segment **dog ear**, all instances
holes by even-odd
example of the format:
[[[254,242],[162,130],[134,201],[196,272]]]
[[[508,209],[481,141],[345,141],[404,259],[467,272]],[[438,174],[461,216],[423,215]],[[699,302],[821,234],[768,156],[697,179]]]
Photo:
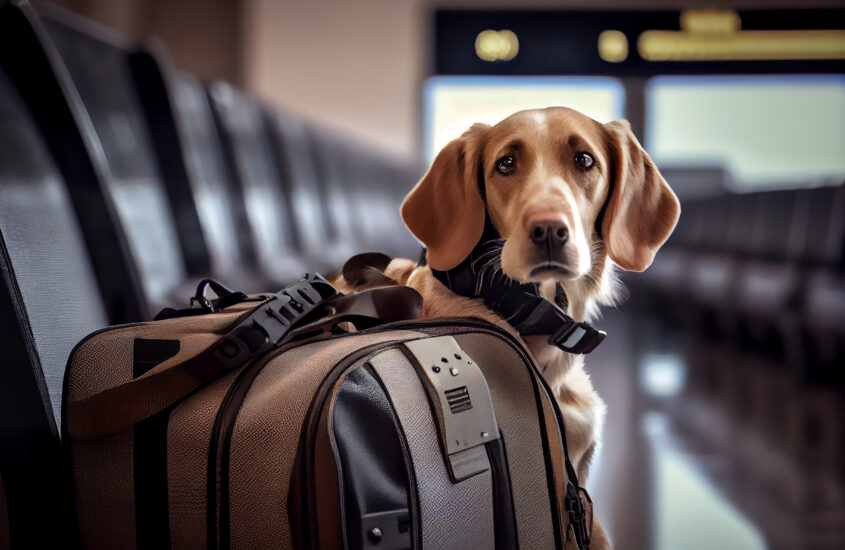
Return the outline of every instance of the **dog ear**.
[[[626,120],[617,120],[604,125],[607,135],[608,148],[610,155],[610,194],[602,222],[602,233],[610,258],[624,270],[643,271],[651,264],[657,251],[669,236],[674,228],[680,213],[679,201],[659,172],[651,159],[638,142]]]
[[[475,124],[459,138],[452,141],[442,149],[425,175],[405,198],[401,208],[401,215],[408,228],[427,247],[427,262],[434,269],[447,271],[456,266],[467,257],[481,237],[484,228],[485,208],[479,189],[478,174],[483,139],[490,126],[485,124]]]

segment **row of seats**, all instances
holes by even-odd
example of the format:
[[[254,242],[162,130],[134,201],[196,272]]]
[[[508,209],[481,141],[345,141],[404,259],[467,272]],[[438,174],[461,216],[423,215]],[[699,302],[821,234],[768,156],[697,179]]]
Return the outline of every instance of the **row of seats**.
[[[780,356],[793,362],[830,366],[843,359],[842,339],[845,321],[845,186],[723,195],[685,202],[678,227],[649,270],[630,282],[644,287],[644,293],[657,301],[663,313],[713,337],[732,338],[737,345]],[[827,372],[841,383],[843,373]],[[678,307],[680,297],[686,298],[683,307]]]
[[[0,348],[0,524],[13,546],[56,547],[64,534],[58,526],[63,515],[60,440],[62,382],[66,361],[74,345],[87,334],[112,324],[149,320],[163,306],[186,307],[198,280],[211,276],[240,291],[255,292],[279,289],[309,272],[332,273],[353,253],[375,249],[392,255],[417,255],[418,245],[401,223],[397,206],[421,172],[306,121],[288,111],[270,108],[223,81],[205,85],[193,76],[174,67],[161,43],[139,48],[103,28],[47,7],[35,10],[26,2],[0,2]]]
[[[776,514],[760,518],[759,524],[774,532],[803,533],[819,517],[840,514],[845,496],[845,337],[845,185],[807,189],[719,195],[682,201],[682,214],[676,230],[649,270],[626,279],[633,288],[631,306],[656,317],[664,340],[678,345],[686,368],[684,390],[669,408],[678,424],[736,467],[734,477],[778,503]],[[845,524],[837,521],[811,528],[816,541],[845,536]],[[800,547],[819,547],[804,541],[795,541]]]

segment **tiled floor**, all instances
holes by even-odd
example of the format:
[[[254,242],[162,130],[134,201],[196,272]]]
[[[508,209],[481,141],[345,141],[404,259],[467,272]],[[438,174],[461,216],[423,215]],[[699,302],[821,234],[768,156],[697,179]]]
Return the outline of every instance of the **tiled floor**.
[[[588,370],[608,407],[603,445],[587,484],[597,512],[618,550],[685,550],[714,549],[749,550],[766,549],[845,549],[845,494],[840,480],[798,467],[769,446],[763,436],[737,422],[717,404],[697,402],[689,396],[689,350],[695,348],[688,338],[641,316],[623,305],[620,311],[609,311],[598,325],[609,333],[606,341],[587,360]]]

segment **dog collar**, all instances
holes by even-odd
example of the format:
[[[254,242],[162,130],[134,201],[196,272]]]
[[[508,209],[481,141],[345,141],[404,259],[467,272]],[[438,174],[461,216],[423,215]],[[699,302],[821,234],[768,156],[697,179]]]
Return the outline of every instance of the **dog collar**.
[[[487,307],[501,316],[523,336],[549,334],[549,343],[569,353],[584,354],[591,352],[605,339],[606,333],[593,327],[588,323],[576,321],[565,313],[562,307],[541,297],[538,283],[520,284],[504,274],[501,267],[502,239],[481,241],[463,262],[449,271],[431,270],[435,277],[452,291],[462,296],[482,299]],[[556,301],[565,306],[566,298],[562,288],[558,284]]]

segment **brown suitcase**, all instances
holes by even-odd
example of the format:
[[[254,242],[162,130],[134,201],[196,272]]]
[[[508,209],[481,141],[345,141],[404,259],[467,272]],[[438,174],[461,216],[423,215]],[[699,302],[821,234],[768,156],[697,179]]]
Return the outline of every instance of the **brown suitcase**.
[[[426,321],[417,319],[421,297],[406,287],[381,288],[350,296],[339,295],[324,281],[313,276],[274,295],[248,297],[216,288],[222,298],[214,303],[198,292],[199,309],[168,312],[163,320],[112,327],[92,334],[78,344],[70,358],[65,381],[63,431],[70,491],[83,548],[430,548],[434,549],[587,548],[592,507],[568,468],[560,412],[526,350],[512,337],[489,323],[468,319]]]

